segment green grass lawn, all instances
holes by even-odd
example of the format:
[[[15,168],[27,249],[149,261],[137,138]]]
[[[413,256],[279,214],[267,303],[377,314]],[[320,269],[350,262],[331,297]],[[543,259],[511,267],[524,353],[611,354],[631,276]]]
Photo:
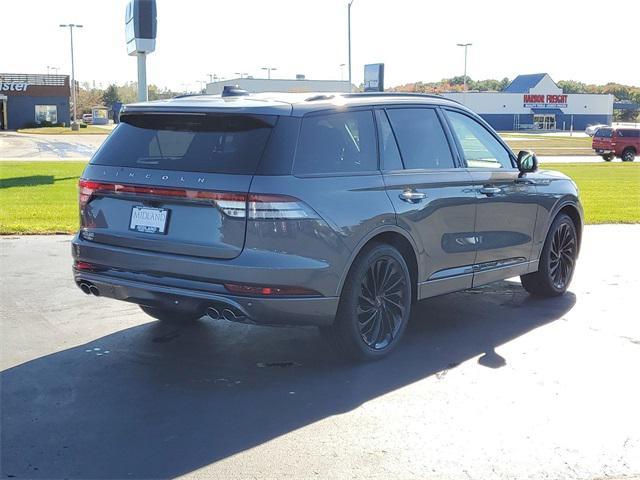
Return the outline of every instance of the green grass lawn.
[[[4,162],[0,163],[0,234],[72,233],[78,227],[77,182],[86,162]],[[617,163],[577,164],[562,164],[545,165],[541,167],[561,171],[572,177],[580,188],[587,223],[640,223],[640,163]]]
[[[561,156],[568,155],[596,155],[591,147],[592,141],[591,137],[576,137],[545,135],[528,133],[510,132],[504,132],[499,134],[511,148],[516,153],[521,150],[533,150],[538,156],[543,155]]]
[[[89,125],[87,127],[81,128],[77,131],[73,131],[70,127],[49,127],[29,128],[19,129],[18,133],[39,134],[65,135],[88,134],[100,134],[105,135],[109,134],[111,130],[107,128],[103,128]]]
[[[69,233],[77,229],[78,224],[77,187],[79,177],[86,162],[7,162],[1,161],[0,166],[0,234],[25,233]]]
[[[578,184],[581,199],[585,213],[585,221],[589,224],[618,223],[640,223],[640,163],[608,163],[581,164],[575,163],[541,165],[542,169],[556,170],[564,173],[572,178]]]

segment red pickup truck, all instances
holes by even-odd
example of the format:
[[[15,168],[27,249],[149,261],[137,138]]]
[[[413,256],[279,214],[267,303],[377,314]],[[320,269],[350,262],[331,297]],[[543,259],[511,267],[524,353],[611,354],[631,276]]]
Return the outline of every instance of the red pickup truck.
[[[605,161],[610,161],[617,157],[621,158],[624,161],[634,161],[635,157],[640,151],[640,128],[626,127],[602,127],[597,130],[593,137],[592,146],[596,153],[602,156]]]

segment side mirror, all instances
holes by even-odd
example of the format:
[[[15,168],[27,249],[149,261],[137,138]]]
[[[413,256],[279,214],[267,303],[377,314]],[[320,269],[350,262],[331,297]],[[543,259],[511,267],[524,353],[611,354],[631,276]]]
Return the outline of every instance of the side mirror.
[[[517,159],[517,167],[521,173],[526,173],[535,172],[538,168],[538,162],[535,153],[531,151],[524,150],[519,152]]]

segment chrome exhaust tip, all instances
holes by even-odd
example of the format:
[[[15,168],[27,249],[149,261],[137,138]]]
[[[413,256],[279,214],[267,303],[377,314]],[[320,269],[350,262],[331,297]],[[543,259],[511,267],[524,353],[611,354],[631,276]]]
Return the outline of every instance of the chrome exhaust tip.
[[[79,284],[79,288],[83,291],[82,292],[88,295],[91,294],[91,286],[88,284],[84,282],[83,282]]]
[[[89,288],[90,293],[96,296],[100,296],[100,293],[98,289],[95,285],[90,285]]]
[[[238,320],[237,316],[232,310],[228,309],[224,309],[222,313],[224,319],[230,321],[236,321]]]
[[[206,315],[210,318],[214,320],[219,320],[220,318],[220,313],[216,308],[212,307],[208,307],[206,311]]]

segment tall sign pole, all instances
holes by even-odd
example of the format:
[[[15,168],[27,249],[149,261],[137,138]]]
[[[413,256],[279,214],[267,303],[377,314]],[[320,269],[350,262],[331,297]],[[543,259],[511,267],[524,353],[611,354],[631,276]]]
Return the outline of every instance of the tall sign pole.
[[[349,88],[349,92],[352,92],[352,70],[351,47],[351,7],[354,1],[355,0],[350,0],[348,4],[348,74]]]
[[[71,94],[73,107],[72,110],[72,117],[71,130],[79,130],[79,126],[76,121],[77,110],[75,78],[74,57],[74,52],[73,31],[74,27],[77,28],[83,28],[83,25],[79,24],[60,24],[59,26],[62,28],[69,28],[70,32],[71,56]]]
[[[137,67],[138,83],[137,85],[138,89],[138,93],[137,97],[138,101],[148,101],[148,91],[146,73],[146,52],[137,52]]]
[[[138,101],[143,102],[148,100],[148,94],[146,68],[146,62],[147,54],[155,51],[155,42],[157,30],[157,13],[155,0],[131,0],[126,8],[125,21],[125,29],[128,55],[137,56],[138,97]]]

